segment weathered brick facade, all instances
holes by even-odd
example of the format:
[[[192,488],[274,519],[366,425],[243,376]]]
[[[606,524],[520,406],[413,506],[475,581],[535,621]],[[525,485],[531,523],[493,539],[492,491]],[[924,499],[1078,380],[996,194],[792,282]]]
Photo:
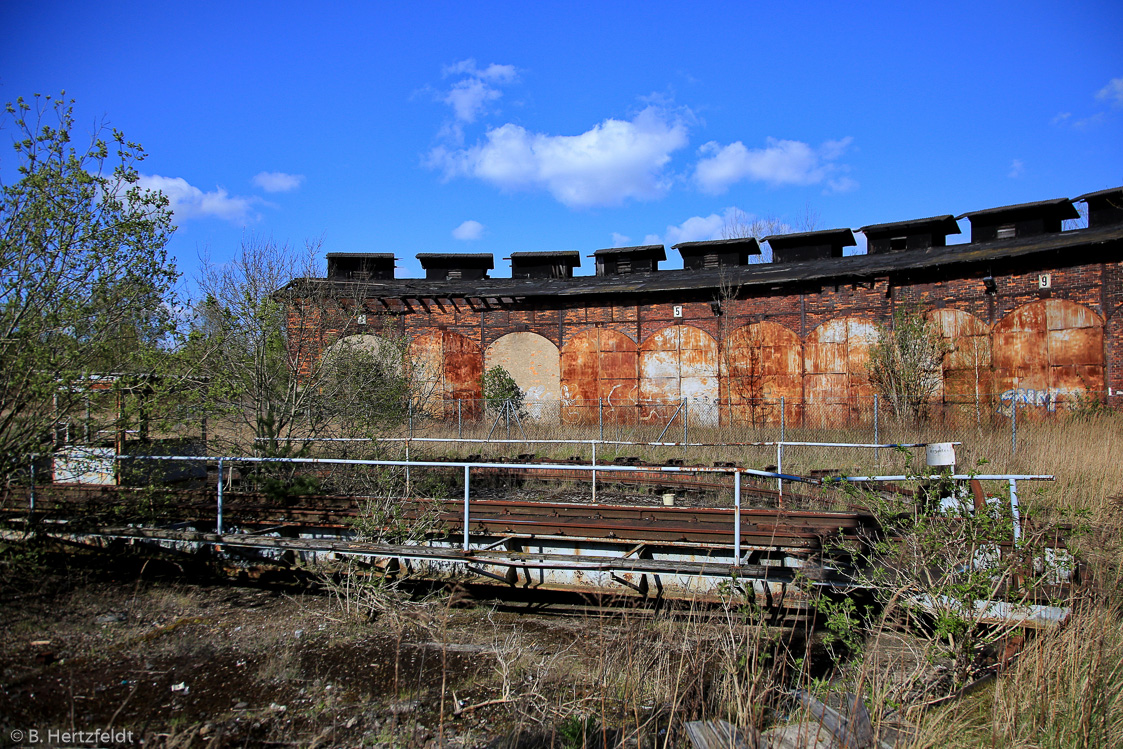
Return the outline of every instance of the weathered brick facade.
[[[587,277],[456,280],[389,279],[379,280],[299,279],[288,286],[290,351],[309,368],[326,346],[348,336],[392,333],[408,338],[414,359],[426,361],[427,372],[448,399],[479,398],[479,372],[501,364],[536,398],[572,405],[607,399],[618,418],[644,418],[644,405],[672,404],[687,399],[712,409],[715,417],[734,419],[743,402],[783,397],[797,420],[804,405],[817,403],[856,404],[873,392],[865,376],[868,348],[901,307],[923,311],[938,325],[954,351],[945,359],[943,397],[950,401],[985,394],[1051,408],[1082,393],[1123,404],[1123,223],[1072,231],[878,254],[781,263]]]

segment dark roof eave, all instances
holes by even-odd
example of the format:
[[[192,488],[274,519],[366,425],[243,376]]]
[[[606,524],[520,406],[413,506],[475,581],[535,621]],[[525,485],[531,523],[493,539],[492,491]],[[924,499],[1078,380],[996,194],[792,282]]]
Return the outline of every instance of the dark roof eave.
[[[363,289],[368,296],[383,296],[388,298],[415,297],[525,297],[545,296],[571,298],[625,294],[686,292],[714,288],[730,282],[746,287],[772,287],[838,280],[864,279],[957,265],[966,265],[1031,256],[1040,253],[1070,249],[1091,248],[1110,243],[1123,244],[1123,226],[1112,226],[1035,236],[1031,240],[999,240],[981,243],[962,244],[874,255],[861,255],[788,263],[764,263],[714,270],[670,270],[621,276],[581,276],[565,279],[484,279],[470,283],[414,279],[343,281],[324,279],[295,279],[277,292],[286,291],[300,283],[334,284],[343,289]]]
[[[860,227],[858,231],[867,235],[891,233],[897,231],[910,229],[919,232],[931,228],[947,234],[957,234],[961,233],[955,218],[950,214],[941,216],[871,225]]]
[[[1078,218],[1078,213],[1070,200],[1066,198],[1059,198],[1047,200],[997,207],[964,213],[956,217],[957,221],[966,217],[974,222],[974,218],[982,218],[1010,213],[1033,212],[1043,212],[1047,209],[1054,209],[1062,214],[1062,218]]]

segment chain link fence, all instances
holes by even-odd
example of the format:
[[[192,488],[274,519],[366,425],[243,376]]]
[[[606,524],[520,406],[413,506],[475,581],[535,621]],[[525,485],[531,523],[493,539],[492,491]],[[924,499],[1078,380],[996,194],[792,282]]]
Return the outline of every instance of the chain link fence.
[[[1020,448],[1041,427],[1111,412],[1104,398],[1095,393],[1065,400],[1019,391],[956,398],[949,395],[928,404],[919,417],[896,413],[886,399],[875,395],[833,400],[770,398],[735,400],[684,399],[678,402],[610,401],[606,399],[536,399],[521,404],[464,399],[431,401],[412,410],[407,434],[416,437],[479,439],[505,444],[509,441],[581,440],[613,443],[605,457],[611,459],[623,454],[645,452],[645,459],[674,457],[692,462],[735,460],[762,468],[773,466],[789,472],[828,473],[860,468],[906,469],[917,461],[917,450],[897,450],[876,445],[951,442],[970,444],[964,458],[1012,466]]]

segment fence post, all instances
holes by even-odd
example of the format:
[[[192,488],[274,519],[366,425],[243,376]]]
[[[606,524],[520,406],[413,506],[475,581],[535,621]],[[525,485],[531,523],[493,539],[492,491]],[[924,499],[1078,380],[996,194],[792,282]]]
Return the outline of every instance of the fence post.
[[[413,433],[413,406],[412,399],[410,399],[408,405],[408,423],[409,435],[412,439]]]
[[[457,401],[458,407],[458,439],[462,438],[462,399],[458,397]]]
[[[1014,396],[1011,400],[1011,424],[1012,446],[1012,456],[1016,456],[1017,448],[1017,392],[1016,390]]]
[[[1009,482],[1010,500],[1013,523],[1013,539],[1016,547],[1021,537],[1020,518],[1020,512],[1017,494],[1017,480],[1010,477]]]
[[[783,441],[777,443],[776,447],[777,449],[777,456],[776,473],[782,473],[783,468],[782,464],[783,448]],[[782,478],[778,478],[777,481],[778,491],[781,502],[782,502],[782,498],[783,482]]]
[[[596,442],[591,442],[592,452],[592,502],[596,504],[596,484],[597,480],[596,463]]]
[[[689,401],[685,397],[682,402],[683,412],[683,442],[684,444],[683,451],[684,460],[687,452],[687,445],[689,441],[688,432],[689,410]]]
[[[30,464],[30,468],[29,472],[30,476],[29,497],[29,513],[30,515],[29,522],[33,522],[33,516],[35,509],[35,502],[36,498],[35,493],[35,483],[36,479],[35,472],[35,457],[33,456]]]
[[[411,473],[409,464],[410,458],[410,442],[408,439],[405,446],[405,459],[407,464],[405,467],[405,476],[406,480],[404,497],[409,498],[411,487]]]
[[[224,481],[223,476],[223,461],[220,457],[218,461],[218,476],[217,499],[217,508],[216,531],[218,535],[223,535],[223,485]]]
[[[509,399],[504,401],[504,413],[506,433],[506,439],[510,439],[510,425],[511,403]]]
[[[785,396],[781,396],[781,417],[780,421],[781,425],[781,442],[786,441],[786,400]]]
[[[603,398],[598,398],[598,412],[599,434],[599,438],[603,443],[604,437],[603,405]]]
[[[469,551],[469,499],[470,493],[469,486],[470,466],[464,465],[464,487],[463,534],[463,552]]]
[[[777,473],[782,472],[782,464],[784,447],[783,442],[786,441],[786,397],[781,395],[781,435],[780,444],[777,445]],[[783,480],[778,478],[778,487],[779,495],[782,501]]]
[[[873,399],[873,412],[874,440],[875,444],[880,444],[879,431],[879,398],[878,394],[874,394]],[[875,447],[874,451],[875,455],[875,464],[879,464],[879,448]]]
[[[740,485],[741,475],[739,471],[734,473],[734,495],[735,507],[734,530],[734,566],[739,568],[741,560],[741,497]]]

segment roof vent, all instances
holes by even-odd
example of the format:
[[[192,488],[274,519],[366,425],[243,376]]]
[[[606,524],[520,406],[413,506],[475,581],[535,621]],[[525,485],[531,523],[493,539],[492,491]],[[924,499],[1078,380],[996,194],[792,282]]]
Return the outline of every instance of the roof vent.
[[[474,280],[489,278],[487,272],[495,266],[492,253],[420,253],[416,256],[425,272],[425,279],[430,280],[443,281]]]
[[[1088,224],[1089,228],[1119,224],[1123,223],[1123,187],[1117,187],[1085,194],[1073,200],[1087,202],[1088,210]]]
[[[856,241],[850,228],[767,236],[763,239],[771,246],[774,263],[784,263],[817,260],[843,257],[843,247],[856,246]]]
[[[666,259],[665,250],[663,245],[639,246],[602,249],[596,251],[591,257],[595,257],[596,267],[596,276],[618,275],[645,272],[653,272],[658,270],[658,263]]]
[[[1004,239],[1021,238],[1050,233],[1061,232],[1063,220],[1079,218],[1079,214],[1067,198],[1056,199],[1001,207],[965,213],[956,218],[968,218],[971,223],[971,239],[972,243]]]
[[[573,278],[573,269],[580,266],[580,252],[574,251],[536,252],[515,252],[510,255],[512,274],[512,278],[533,279]]]
[[[961,233],[957,223],[952,214],[934,217],[866,226],[859,229],[867,238],[867,254],[881,254],[900,251],[923,249],[946,246],[946,235]]]
[[[330,280],[390,280],[394,279],[395,259],[394,253],[326,253],[328,267],[327,275]]]
[[[743,266],[748,264],[750,255],[761,256],[761,250],[758,240],[752,237],[720,240],[685,242],[679,243],[673,246],[682,256],[684,268],[693,270],[718,268],[725,266]]]

